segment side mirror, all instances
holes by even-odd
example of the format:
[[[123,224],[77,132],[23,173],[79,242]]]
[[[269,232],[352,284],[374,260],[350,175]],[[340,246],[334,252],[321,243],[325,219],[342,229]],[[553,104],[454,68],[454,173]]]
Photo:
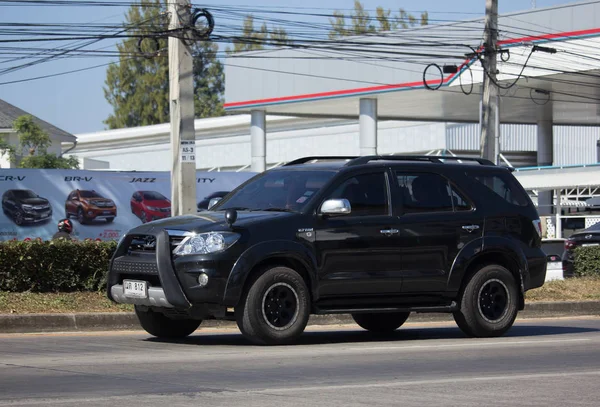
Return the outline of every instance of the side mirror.
[[[208,209],[212,208],[215,205],[221,200],[224,198],[220,197],[216,197],[211,199],[210,200],[208,205]]]
[[[351,207],[350,202],[346,199],[328,199],[321,205],[320,214],[333,216],[338,215],[346,215],[351,213]]]

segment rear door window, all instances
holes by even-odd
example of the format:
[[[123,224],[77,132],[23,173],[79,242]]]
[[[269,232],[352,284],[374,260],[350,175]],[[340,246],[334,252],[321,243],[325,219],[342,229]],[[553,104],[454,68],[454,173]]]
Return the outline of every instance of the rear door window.
[[[396,172],[396,176],[402,197],[404,213],[450,212],[471,210],[472,206],[464,196],[445,178],[438,174],[430,173],[416,173]]]

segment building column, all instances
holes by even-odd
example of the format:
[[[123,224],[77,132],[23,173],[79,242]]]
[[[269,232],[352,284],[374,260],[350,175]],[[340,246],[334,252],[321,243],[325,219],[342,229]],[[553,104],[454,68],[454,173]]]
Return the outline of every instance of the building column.
[[[364,99],[360,99],[359,125],[360,131],[359,138],[360,154],[361,156],[372,155],[377,155],[377,99]]]
[[[251,113],[251,129],[250,133],[251,137],[251,170],[254,172],[263,172],[266,168],[266,111],[254,110]]]
[[[553,163],[553,115],[552,102],[550,102],[539,108],[537,123],[537,166],[551,166]],[[541,191],[538,195],[538,213],[542,216],[547,216],[552,214],[553,196],[553,191]]]

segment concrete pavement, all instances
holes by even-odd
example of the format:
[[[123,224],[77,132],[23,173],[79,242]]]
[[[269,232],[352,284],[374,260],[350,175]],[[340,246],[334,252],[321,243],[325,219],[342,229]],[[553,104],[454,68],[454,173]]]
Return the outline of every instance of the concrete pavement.
[[[377,337],[349,325],[311,326],[295,346],[264,347],[252,346],[234,329],[207,328],[182,341],[162,342],[139,332],[112,332],[45,334],[0,334],[0,406],[109,406],[120,405],[171,406],[352,406],[422,406],[426,405],[497,406],[515,405],[556,406],[572,405],[597,406],[600,392],[600,318],[520,320],[505,337],[486,339],[466,339],[456,326],[445,322],[408,324],[389,337]]]

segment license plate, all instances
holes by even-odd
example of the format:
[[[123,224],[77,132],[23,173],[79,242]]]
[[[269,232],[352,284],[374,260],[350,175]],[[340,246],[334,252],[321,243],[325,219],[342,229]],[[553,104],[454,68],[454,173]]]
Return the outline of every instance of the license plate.
[[[124,290],[124,294],[126,297],[139,298],[147,298],[147,282],[143,281],[129,280],[124,280],[123,283]]]
[[[113,213],[110,211],[104,211],[103,214],[106,215],[110,215]]]
[[[592,243],[588,244],[582,244],[583,248],[584,247],[599,246],[600,244],[598,243]]]

